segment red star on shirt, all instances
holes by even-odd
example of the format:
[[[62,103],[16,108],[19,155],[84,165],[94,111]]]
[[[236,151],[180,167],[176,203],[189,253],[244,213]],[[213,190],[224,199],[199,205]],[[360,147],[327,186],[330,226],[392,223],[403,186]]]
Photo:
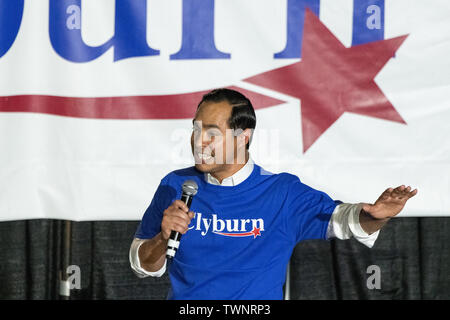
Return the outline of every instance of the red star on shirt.
[[[349,112],[407,124],[395,109],[375,82],[374,78],[395,53],[407,36],[402,36],[387,40],[382,40],[346,48],[308,8],[305,14],[305,22],[302,47],[302,57],[301,61],[287,66],[265,72],[249,78],[245,81],[275,90],[300,99],[303,137],[303,149],[304,153],[344,112]]]
[[[260,229],[261,228],[258,228],[254,227],[254,228],[251,232],[253,235],[255,239],[256,237],[257,236],[261,236]]]

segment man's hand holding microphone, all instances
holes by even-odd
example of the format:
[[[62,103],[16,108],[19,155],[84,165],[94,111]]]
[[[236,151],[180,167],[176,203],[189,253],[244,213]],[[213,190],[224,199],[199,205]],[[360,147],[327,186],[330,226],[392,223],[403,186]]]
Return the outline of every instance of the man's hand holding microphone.
[[[178,249],[181,236],[188,231],[188,227],[195,213],[189,210],[193,197],[197,192],[198,186],[194,181],[188,180],[183,184],[181,200],[175,200],[169,207],[164,210],[161,225],[161,232],[151,239],[145,241],[140,247],[138,252],[141,265],[144,269],[151,272],[155,272],[161,269],[164,265],[166,258],[172,259]]]

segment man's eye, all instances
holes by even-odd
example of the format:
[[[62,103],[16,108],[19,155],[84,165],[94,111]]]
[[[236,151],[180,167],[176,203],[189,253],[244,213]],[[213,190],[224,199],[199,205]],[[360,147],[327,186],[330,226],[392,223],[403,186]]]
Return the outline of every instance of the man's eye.
[[[221,132],[217,130],[208,130],[208,134],[210,137],[221,136]]]

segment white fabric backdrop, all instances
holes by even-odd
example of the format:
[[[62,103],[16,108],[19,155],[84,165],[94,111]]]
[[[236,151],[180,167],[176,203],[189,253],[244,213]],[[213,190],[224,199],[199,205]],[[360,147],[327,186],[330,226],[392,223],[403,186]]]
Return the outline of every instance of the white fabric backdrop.
[[[322,134],[305,153],[302,148],[301,103],[299,99],[244,81],[248,77],[300,61],[297,59],[274,59],[274,53],[282,51],[286,42],[286,2],[272,0],[244,1],[217,0],[215,10],[215,41],[217,49],[232,54],[231,59],[170,60],[169,55],[178,51],[181,45],[182,1],[148,1],[147,41],[161,52],[158,56],[131,58],[114,62],[112,49],[93,61],[79,64],[67,61],[56,54],[49,41],[49,1],[26,1],[20,30],[11,48],[0,60],[0,97],[29,94],[77,97],[104,97],[175,94],[202,91],[225,86],[238,86],[285,102],[279,105],[257,110],[257,127],[250,151],[256,163],[273,172],[286,171],[298,175],[303,182],[328,193],[333,198],[348,202],[373,202],[387,188],[405,184],[419,189],[418,195],[409,201],[401,216],[450,216],[450,143],[446,140],[450,133],[450,18],[450,3],[444,0],[422,1],[386,1],[385,39],[410,34],[394,56],[381,70],[374,80],[408,125],[346,112]],[[192,119],[141,119],[87,119],[31,112],[0,112],[0,220],[51,218],[77,220],[139,220],[150,201],[161,178],[172,170],[192,165],[189,142]],[[84,41],[91,46],[100,45],[112,36],[114,31],[114,1],[83,1],[82,33]],[[320,19],[347,48],[351,46],[352,24],[352,1],[321,0]]]

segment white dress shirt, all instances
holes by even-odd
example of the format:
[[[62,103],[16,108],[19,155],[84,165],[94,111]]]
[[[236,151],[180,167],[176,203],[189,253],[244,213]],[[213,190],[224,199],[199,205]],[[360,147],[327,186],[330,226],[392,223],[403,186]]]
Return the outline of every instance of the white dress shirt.
[[[328,239],[333,238],[337,238],[342,240],[349,239],[353,236],[359,242],[370,248],[374,245],[380,230],[370,235],[363,230],[359,222],[359,215],[362,205],[361,203],[356,204],[342,203],[337,205],[331,216],[330,222],[328,226],[326,235]],[[205,179],[208,183],[225,186],[236,186],[248,178],[252,172],[254,167],[254,161],[250,157],[245,165],[233,175],[222,180],[222,184],[208,172],[204,174]],[[167,259],[161,269],[155,272],[151,272],[147,271],[141,267],[138,254],[139,247],[146,240],[138,239],[134,239],[131,246],[129,256],[131,266],[135,273],[140,277],[146,277],[148,276],[159,277],[163,275],[166,269]]]

